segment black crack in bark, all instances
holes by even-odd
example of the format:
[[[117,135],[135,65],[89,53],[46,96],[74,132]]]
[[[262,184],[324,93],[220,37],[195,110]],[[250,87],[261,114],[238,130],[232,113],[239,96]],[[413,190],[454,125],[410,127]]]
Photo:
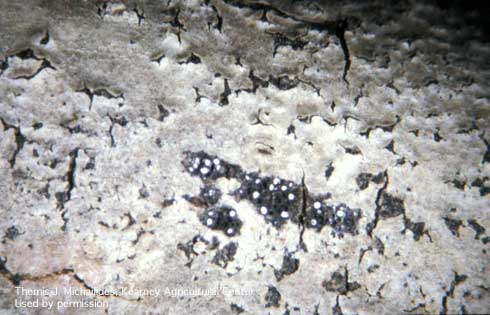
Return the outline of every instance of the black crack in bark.
[[[75,91],[81,93],[85,93],[89,98],[89,110],[93,109],[92,108],[94,96],[98,96],[107,98],[108,99],[117,99],[121,98],[123,101],[125,100],[124,93],[114,93],[105,88],[102,87],[94,89],[88,87],[84,81],[83,86],[83,88]],[[123,103],[120,103],[119,106],[121,107]]]
[[[454,297],[454,291],[457,285],[458,285],[463,282],[467,279],[467,276],[463,274],[464,275],[460,275],[456,272],[454,272],[454,278],[451,282],[450,286],[446,293],[442,298],[441,305],[442,303],[442,309],[440,313],[438,314],[443,315],[444,315],[448,314],[447,303],[448,299]]]
[[[76,148],[69,153],[69,160],[67,173],[65,174],[64,179],[67,183],[67,187],[63,192],[59,192],[55,193],[55,195],[58,205],[58,209],[63,210],[66,202],[71,201],[71,194],[75,186],[75,175],[77,164],[76,160],[78,156],[79,148]],[[64,216],[65,211],[62,212],[62,217],[66,224],[66,220],[67,220]]]
[[[106,11],[108,6],[108,3],[106,2],[101,3],[103,4],[97,5],[97,14],[102,20],[105,15],[106,15]]]
[[[345,83],[349,86],[349,82],[347,79],[348,72],[350,68],[351,64],[350,54],[349,51],[345,38],[345,33],[348,27],[348,23],[346,18],[341,20],[337,21],[335,32],[336,35],[340,42],[344,55],[344,69],[342,78]]]
[[[9,270],[6,265],[7,261],[7,257],[0,257],[0,275],[6,279],[15,287],[20,285],[22,281],[28,281],[32,282],[41,281],[58,276],[65,275],[74,275],[74,270],[70,268],[64,268],[60,270],[51,272],[47,274],[43,275],[35,276],[30,274],[26,274],[14,273]]]
[[[200,57],[197,55],[193,53],[192,53],[183,61],[179,61],[178,64],[180,65],[192,63],[193,64],[200,64],[202,62]]]
[[[13,153],[11,158],[9,160],[10,167],[13,168],[15,167],[17,157],[18,153],[22,150],[26,141],[26,138],[22,133],[20,125],[19,127],[9,124],[2,118],[0,118],[0,120],[4,126],[4,130],[14,129],[14,134],[16,147]]]
[[[9,56],[15,56],[23,60],[31,59],[38,60],[42,60],[38,57],[37,57],[33,50],[31,48],[28,48]]]
[[[144,19],[145,21],[145,16],[144,11],[140,10],[137,5],[136,5],[133,10],[133,12],[137,15],[138,21],[138,26],[142,26],[141,25]]]
[[[359,90],[359,92],[354,99],[354,103],[353,107],[357,107],[360,99],[364,97],[363,90],[364,85],[363,83]]]
[[[177,30],[176,34],[179,42],[181,45],[181,33],[182,31],[186,31],[186,29],[179,19],[181,12],[180,8],[171,7],[162,12],[162,13],[166,14],[171,17],[171,21],[166,21],[163,23],[169,23],[172,27],[177,29]]]
[[[339,296],[337,296],[336,299],[336,303],[332,308],[332,315],[344,315],[344,313],[342,311],[339,301]]]
[[[71,201],[71,194],[73,190],[76,185],[75,180],[76,169],[77,165],[77,161],[79,150],[79,148],[75,148],[75,149],[71,151],[69,155],[70,157],[68,168],[68,171],[66,175],[66,179],[68,184],[67,190],[66,191],[67,201]]]
[[[288,46],[292,48],[294,50],[302,50],[308,43],[309,42],[305,41],[298,37],[292,39],[280,33],[267,33],[269,34],[273,37],[274,43],[273,58],[277,53],[278,48],[282,47],[283,46]]]
[[[136,238],[131,242],[133,246],[137,245],[137,244],[143,235],[148,233],[153,234],[155,233],[152,231],[149,232],[145,230],[141,229],[140,229],[137,231]]]
[[[256,93],[258,88],[265,88],[271,85],[282,91],[289,90],[296,87],[301,83],[309,86],[313,88],[319,97],[321,89],[312,83],[301,79],[298,76],[290,77],[286,75],[279,76],[275,76],[269,75],[268,79],[264,80],[255,75],[253,70],[250,70],[249,74],[249,78],[252,83],[252,89],[242,89],[236,90],[237,95],[239,92],[244,91],[250,93]]]
[[[252,84],[252,90],[250,91],[249,89],[245,90],[245,91],[253,93],[257,93],[256,92],[259,87],[265,88],[268,87],[269,83],[267,80],[263,80],[255,75],[254,72],[254,70],[250,70],[249,73],[249,79],[251,80]]]
[[[9,281],[13,286],[17,286],[24,280],[21,274],[15,273],[15,274],[10,271],[6,266],[7,261],[7,257],[0,257],[0,275],[1,275]]]
[[[488,141],[484,138],[484,134],[482,134],[481,136],[480,134],[480,139],[483,141],[486,148],[486,150],[484,154],[482,159],[481,164],[490,163],[490,142]]]
[[[321,32],[326,31],[329,33],[335,34],[337,36],[342,36],[348,26],[348,21],[352,22],[353,26],[361,24],[355,17],[349,17],[342,19],[334,21],[323,21],[319,22],[301,18],[290,14],[280,9],[268,4],[264,3],[253,3],[241,0],[225,0],[224,2],[232,6],[239,8],[246,8],[254,10],[263,12],[261,20],[267,21],[266,14],[270,11],[283,18],[289,19],[309,28]]]
[[[301,209],[300,213],[298,217],[298,223],[300,231],[299,236],[299,248],[303,250],[304,252],[308,252],[308,250],[305,242],[304,241],[304,234],[306,227],[307,196],[308,194],[307,188],[305,182],[305,174],[303,173],[301,184],[301,196],[302,194],[301,203]]]
[[[222,16],[218,9],[217,10],[216,6],[212,5],[212,9],[214,12],[216,16],[217,22],[214,24],[210,22],[208,22],[208,31],[210,31],[211,27],[213,27],[219,31],[220,33],[222,32],[223,20]]]
[[[329,292],[336,292],[341,295],[345,295],[349,292],[355,291],[360,288],[360,284],[356,281],[352,282],[349,282],[349,274],[346,266],[345,268],[340,268],[332,274],[329,280],[325,280],[321,283],[324,289]]]
[[[38,75],[41,71],[48,68],[56,71],[57,69],[54,67],[52,65],[49,60],[45,59],[44,58],[40,66],[33,74],[29,75],[24,75],[18,76],[14,78],[15,80],[22,79],[30,80],[31,79]]]
[[[380,218],[381,213],[383,209],[383,197],[389,183],[389,180],[387,171],[384,171],[383,175],[384,179],[384,183],[382,187],[378,190],[375,201],[376,209],[375,207],[375,212],[374,214],[375,216],[372,222],[368,223],[366,227],[366,231],[369,236],[372,237],[372,233],[373,231],[376,227]]]
[[[344,68],[342,78],[345,83],[349,86],[349,83],[347,77],[351,64],[350,54],[345,37],[345,33],[349,26],[349,21],[354,21],[354,18],[344,18],[333,21],[329,21],[315,22],[296,17],[268,4],[260,3],[252,3],[239,0],[225,0],[224,2],[232,6],[240,8],[247,8],[258,11],[264,11],[263,18],[268,11],[272,11],[280,17],[287,18],[300,23],[314,30],[321,32],[326,31],[331,34],[335,34],[339,41],[344,55]],[[285,44],[289,45],[294,49],[302,49],[304,46],[302,41],[298,39],[294,40],[282,37],[277,40],[275,38],[275,44],[274,55],[278,47]]]
[[[316,304],[313,311],[313,315],[320,315],[319,310],[319,304],[320,303]]]
[[[93,102],[94,94],[91,89],[88,88],[84,82],[83,88],[75,91],[78,92],[85,93],[89,98],[89,110],[91,110]]]
[[[69,215],[65,207],[65,203],[71,200],[71,196],[72,192],[76,185],[75,180],[75,175],[77,164],[76,160],[78,156],[79,148],[76,148],[69,153],[70,158],[68,166],[68,170],[64,178],[67,183],[67,187],[64,192],[59,192],[55,193],[55,197],[57,201],[57,208],[62,211],[60,215],[63,222],[61,229],[62,231],[66,231],[67,226],[69,219]]]
[[[293,253],[291,253],[286,249],[283,256],[283,261],[280,269],[275,269],[274,272],[275,277],[278,282],[282,280],[284,277],[292,274],[296,272],[299,268],[300,263],[299,259],[293,257]]]
[[[385,148],[386,149],[396,155],[397,153],[395,152],[394,145],[394,140],[391,140]]]
[[[200,94],[199,89],[200,88],[195,87],[194,88],[196,95],[195,101],[196,103],[200,103],[202,98],[204,97],[204,96]]]
[[[64,233],[67,229],[67,225],[69,221],[69,216],[66,209],[63,209],[60,215],[63,222],[61,229]]]
[[[371,251],[373,247],[369,246],[366,248],[362,248],[358,251],[360,252],[359,255],[358,264],[359,266],[362,262],[364,256],[366,252]]]
[[[126,217],[128,218],[128,222],[127,225],[121,230],[123,231],[127,230],[137,222],[131,214],[131,212],[129,211],[125,213],[124,213],[122,217]]]
[[[25,75],[19,76],[14,78],[14,80],[20,79],[24,79],[29,80],[33,78],[43,70],[49,68],[53,70],[57,70],[51,63],[48,59],[38,57],[32,49],[29,48],[8,56],[2,63],[0,70],[1,70],[0,75],[9,67],[8,58],[14,56],[19,58],[23,60],[32,59],[42,62],[38,69],[34,73],[30,75]],[[49,34],[47,33],[46,32],[47,36],[40,40],[42,45],[45,40],[46,44],[49,39]]]
[[[151,62],[154,62],[159,64],[160,65],[162,59],[166,57],[167,56],[163,53],[160,53],[156,54],[152,57],[150,58]]]
[[[111,122],[111,126],[110,126],[108,131],[110,138],[110,146],[112,147],[116,147],[116,144],[115,139],[113,133],[113,129],[115,124],[117,124],[121,126],[121,127],[125,127],[128,123],[127,119],[123,116],[119,116],[113,117],[111,115],[107,114],[108,119],[109,118]]]
[[[279,307],[281,299],[282,299],[281,295],[277,288],[269,284],[267,293],[266,293],[264,298],[266,303],[265,306],[266,308],[275,307]]]
[[[367,138],[369,138],[371,131],[373,131],[375,129],[380,129],[384,131],[384,132],[388,132],[392,133],[393,131],[393,130],[398,123],[400,123],[401,119],[399,115],[396,115],[396,120],[393,124],[389,125],[377,125],[373,127],[368,127],[366,130],[366,131],[359,133],[363,136]]]
[[[221,93],[219,103],[220,106],[224,106],[229,105],[229,102],[228,97],[231,93],[231,90],[228,83],[228,79],[225,78],[224,81],[224,91]]]

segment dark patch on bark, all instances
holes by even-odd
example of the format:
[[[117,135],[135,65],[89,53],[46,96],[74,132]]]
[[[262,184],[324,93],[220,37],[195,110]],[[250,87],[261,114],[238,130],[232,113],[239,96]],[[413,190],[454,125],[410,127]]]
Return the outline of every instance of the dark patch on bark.
[[[354,147],[345,147],[344,149],[347,154],[355,155],[362,154],[362,151],[356,146],[352,146]]]
[[[421,236],[428,233],[425,229],[425,223],[423,222],[412,222],[408,217],[404,216],[403,220],[405,228],[403,231],[403,234],[407,229],[409,230],[413,233],[413,237],[415,241],[419,240]]]
[[[349,276],[348,271],[346,267],[344,267],[343,270],[340,268],[332,274],[329,280],[324,280],[322,283],[323,288],[327,291],[332,292],[336,292],[341,295],[345,295],[349,292],[357,290],[361,285],[357,282],[349,282]]]
[[[333,162],[330,162],[327,166],[324,173],[326,180],[328,181],[332,174],[335,168],[334,169]]]
[[[471,228],[475,231],[475,237],[473,237],[477,240],[479,240],[481,235],[484,233],[485,233],[485,228],[478,223],[475,219],[471,219],[467,221],[467,222]]]
[[[164,106],[160,104],[157,106],[159,113],[159,115],[158,120],[162,122],[170,115],[170,113],[167,109],[163,107]]]
[[[293,257],[293,254],[289,252],[286,250],[283,257],[283,261],[280,269],[276,269],[274,270],[274,274],[277,280],[277,281],[281,281],[284,277],[285,276],[290,275],[296,272],[299,268],[300,263],[299,259]]]
[[[450,231],[453,235],[459,237],[459,229],[462,224],[462,220],[453,219],[448,217],[445,217],[443,218],[446,225]]]
[[[265,306],[266,308],[275,307],[279,307],[281,299],[282,298],[280,293],[277,289],[277,288],[269,284],[268,289],[268,290],[264,298],[266,303]]]
[[[384,148],[386,149],[394,154],[396,154],[395,150],[394,149],[394,140],[389,141],[391,142]]]
[[[4,238],[6,238],[13,241],[14,240],[19,236],[23,234],[24,234],[19,231],[16,226],[12,225],[13,226],[8,227],[5,233]]]
[[[234,260],[234,257],[237,251],[238,247],[238,243],[234,242],[230,242],[221,249],[217,250],[215,256],[213,257],[212,262],[213,263],[223,268],[226,268],[229,262]]]
[[[486,182],[490,179],[486,176],[482,178],[476,178],[471,184],[472,187],[479,187],[479,190],[480,196],[484,196],[488,194],[490,194],[490,186],[485,186]]]
[[[360,173],[356,178],[356,182],[360,190],[364,190],[369,187],[369,183],[372,178],[373,177],[371,173],[367,173],[363,172],[364,173]]]
[[[232,312],[234,312],[234,314],[238,315],[246,311],[239,305],[234,303],[231,303],[230,306]]]
[[[399,198],[393,196],[385,192],[383,192],[381,198],[380,218],[383,219],[395,217],[405,213],[405,209],[403,200]]]

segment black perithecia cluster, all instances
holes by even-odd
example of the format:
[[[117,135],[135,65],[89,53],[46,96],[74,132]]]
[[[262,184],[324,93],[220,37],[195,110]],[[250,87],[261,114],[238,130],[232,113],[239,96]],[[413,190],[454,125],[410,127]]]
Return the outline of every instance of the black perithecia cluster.
[[[360,209],[352,209],[343,203],[336,205],[331,204],[327,199],[315,199],[310,204],[306,211],[305,220],[306,227],[318,230],[319,231],[326,225],[331,226],[341,237],[345,233],[357,234],[357,224],[360,218]]]
[[[186,152],[184,153],[186,157],[183,162],[183,164],[187,171],[193,176],[198,176],[204,180],[215,180],[222,177],[229,178],[236,178],[241,176],[243,172],[239,166],[228,163],[220,159],[216,156],[210,155],[202,151],[197,152]]]
[[[217,188],[213,186],[206,185],[201,188],[200,195],[199,195],[202,200],[208,205],[215,205],[220,199],[222,195],[222,191]]]
[[[231,207],[225,206],[221,206],[208,209],[200,216],[201,223],[211,229],[215,230],[219,230],[223,232],[228,236],[234,236],[239,233],[242,223],[238,216],[237,211]]]
[[[327,225],[333,228],[333,233],[342,237],[344,233],[357,234],[357,227],[361,214],[360,209],[351,209],[345,203],[331,204],[330,194],[322,195],[309,195],[304,185],[274,176],[262,176],[256,172],[244,172],[240,166],[229,163],[216,156],[201,152],[186,152],[183,164],[187,172],[193,176],[198,176],[205,182],[198,197],[186,198],[195,205],[207,208],[200,217],[201,222],[209,228],[222,231],[229,236],[233,236],[238,233],[242,223],[238,217],[237,211],[226,205],[220,205],[221,192],[213,185],[213,181],[219,178],[237,179],[241,186],[235,191],[231,193],[237,201],[246,200],[252,204],[265,221],[278,228],[289,220],[319,232]]]
[[[267,222],[271,222],[275,226],[280,226],[290,219],[294,222],[298,222],[298,217],[301,211],[302,191],[300,187],[292,181],[288,181],[277,177],[260,177],[258,173],[247,173],[244,177],[240,187],[234,194],[238,200],[245,199],[251,202],[259,213],[264,217]]]

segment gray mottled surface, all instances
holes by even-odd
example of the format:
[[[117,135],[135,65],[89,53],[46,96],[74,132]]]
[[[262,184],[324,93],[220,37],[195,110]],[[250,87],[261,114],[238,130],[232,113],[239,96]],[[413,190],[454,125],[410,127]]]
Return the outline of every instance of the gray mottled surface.
[[[14,288],[149,289],[240,289],[242,294],[137,296],[128,294],[96,297],[107,305],[100,308],[59,308],[58,313],[71,314],[309,314],[487,313],[490,309],[489,237],[490,225],[490,47],[479,27],[467,23],[462,13],[405,1],[395,5],[382,2],[360,3],[273,1],[127,1],[106,3],[93,1],[0,1],[0,314],[52,314],[56,310],[16,308],[13,301],[20,298]],[[224,192],[218,204],[234,207],[243,223],[239,234],[231,238],[202,224],[200,218],[206,206],[192,200],[204,182],[184,169],[185,152],[205,152],[245,170],[298,182],[310,195],[330,194],[330,202],[360,209],[357,233],[340,235],[329,225],[319,231],[304,229],[304,222],[288,221],[278,229],[264,219],[249,202],[229,195],[241,185],[236,178],[221,178],[213,183]],[[89,300],[93,297],[60,295],[42,298],[49,301]]]

